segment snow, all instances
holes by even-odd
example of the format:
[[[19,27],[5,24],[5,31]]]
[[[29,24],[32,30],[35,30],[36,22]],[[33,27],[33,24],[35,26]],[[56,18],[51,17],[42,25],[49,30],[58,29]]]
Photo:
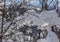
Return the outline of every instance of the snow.
[[[59,42],[59,39],[58,39],[56,34],[53,32],[51,30],[50,26],[55,25],[53,24],[60,26],[60,18],[58,18],[58,14],[53,10],[51,11],[45,11],[40,14],[34,13],[36,14],[33,14],[37,16],[34,16],[30,14],[28,15],[29,14],[25,14],[25,20],[29,20],[33,21],[33,25],[38,25],[38,29],[43,29],[44,28],[48,30],[48,34],[46,39],[40,39],[36,42]],[[38,16],[40,18],[35,17]],[[30,12],[31,12],[31,11],[30,10]]]
[[[60,29],[60,18],[58,18],[58,14],[53,9],[52,11],[44,11],[40,15],[39,13],[36,13],[36,11],[33,10],[30,10],[25,13],[24,16],[19,17],[15,18],[16,20],[19,20],[17,21],[18,23],[17,24],[19,26],[24,24],[25,25],[25,24],[31,26],[31,25],[38,25],[38,29],[47,29],[48,30],[48,34],[47,36],[46,39],[39,39],[39,40],[37,40],[37,42],[59,42],[59,40],[57,36],[54,32],[51,31],[51,28],[50,28],[51,26],[54,25],[54,24],[57,25],[59,28]],[[20,42],[20,39],[21,39],[22,42],[25,42],[23,41],[23,36],[24,36],[21,32],[18,32],[15,34],[15,36],[18,41],[17,42]],[[7,35],[11,32],[11,29],[9,29],[9,31],[4,34]],[[13,40],[12,39],[8,39],[7,42],[13,42]],[[4,25],[6,27],[7,24],[9,24],[9,23],[6,23],[6,25]],[[30,22],[32,21],[33,22],[32,24]],[[28,37],[30,41],[30,37]],[[12,31],[15,32],[15,30]],[[18,37],[18,35],[20,36]],[[30,13],[28,14],[28,13]],[[21,22],[21,24],[20,23]],[[21,38],[19,39],[19,38]],[[4,42],[4,41],[3,42]]]
[[[12,39],[8,39],[7,42],[13,42],[13,40]]]
[[[41,27],[44,27],[50,24],[48,23],[43,24]]]
[[[38,42],[59,42],[59,41],[57,37],[54,32],[50,31],[48,31],[48,34],[46,39],[40,39],[36,41]]]
[[[51,25],[54,24],[57,20],[55,20],[58,19],[58,14],[55,11],[44,11],[44,12],[42,12],[41,14],[34,13],[34,15],[31,14],[28,15],[28,14],[25,14],[25,19],[27,21],[27,20],[30,20],[33,21],[33,23],[34,25],[38,25],[40,27],[41,26],[45,23],[49,23],[49,25]],[[37,15],[35,16],[35,15]],[[38,16],[36,17],[36,16]]]
[[[60,0],[58,0],[59,4],[58,2],[58,7],[60,7]]]

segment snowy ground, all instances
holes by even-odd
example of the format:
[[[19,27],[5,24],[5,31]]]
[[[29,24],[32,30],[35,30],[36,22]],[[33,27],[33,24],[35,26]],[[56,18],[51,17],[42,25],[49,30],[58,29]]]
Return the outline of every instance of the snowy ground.
[[[59,39],[57,38],[57,35],[54,32],[52,32],[50,26],[54,25],[54,24],[56,25],[59,26],[59,29],[60,29],[60,18],[58,18],[58,14],[55,11],[45,11],[41,13],[41,14],[33,13],[34,15],[29,15],[27,14],[27,16],[25,16],[25,18],[26,20],[32,20],[33,21],[33,25],[38,25],[39,26],[38,29],[43,29],[46,28],[48,30],[48,34],[46,39],[40,39],[37,42],[59,42]],[[44,25],[45,23],[48,23],[48,25],[46,27],[41,28],[42,25]],[[32,11],[29,11],[32,12]],[[35,16],[35,15],[37,15]],[[36,16],[38,16],[36,17]]]
[[[26,12],[29,12],[29,14],[27,13],[24,14],[23,19],[20,20],[24,24],[31,26],[30,25],[38,25],[38,29],[47,29],[48,30],[48,34],[46,39],[39,39],[39,40],[37,40],[37,42],[59,42],[59,40],[57,36],[54,32],[51,31],[51,26],[54,25],[54,24],[57,25],[58,27],[60,27],[60,18],[58,18],[58,14],[54,10],[53,11],[45,11],[40,14],[36,13],[34,10],[30,10]],[[7,42],[13,42],[12,39],[8,39]],[[30,21],[33,21],[33,24],[30,24]],[[21,17],[15,18],[19,20],[19,18],[21,18]],[[43,26],[43,25],[48,24],[46,26]],[[26,22],[24,23],[24,21]],[[4,42],[4,40],[3,41]],[[31,13],[32,13],[32,14]],[[23,20],[24,19],[24,20]],[[1,24],[1,23],[0,23]],[[6,24],[6,23],[5,23]],[[8,23],[7,23],[8,24]],[[60,28],[59,28],[60,29]],[[17,41],[18,42],[18,41]],[[23,41],[22,42],[23,42]]]
[[[54,32],[50,31],[48,31],[48,34],[46,39],[40,39],[36,41],[38,42],[59,42],[59,40]]]
[[[33,21],[34,26],[35,25],[38,25],[39,27],[46,23],[49,23],[49,25],[54,25],[52,24],[60,25],[60,18],[58,18],[58,14],[54,11],[45,11],[40,14],[34,13],[27,15],[29,14],[25,14],[25,16],[24,16],[26,21],[30,21],[29,20]],[[30,13],[32,12],[31,10]],[[33,14],[33,15],[32,16],[32,14]]]

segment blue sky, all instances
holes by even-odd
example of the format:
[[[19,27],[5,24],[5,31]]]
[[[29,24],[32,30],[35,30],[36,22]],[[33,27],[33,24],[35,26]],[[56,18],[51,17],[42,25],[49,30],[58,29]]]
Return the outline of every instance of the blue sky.
[[[39,0],[34,0],[30,2],[30,4],[35,5],[39,5]],[[57,3],[54,3],[57,1],[55,0],[53,0],[53,2],[49,5],[54,6],[52,5]],[[48,0],[47,4],[48,2],[48,6],[49,4],[52,0]]]
[[[39,5],[39,0],[32,0],[30,3],[30,4],[35,5]],[[9,4],[9,2],[13,2],[13,0],[6,0],[6,3]],[[19,3],[23,1],[24,0],[16,0],[15,2]],[[53,0],[48,0],[48,5],[51,1]],[[55,1],[51,3],[53,3],[56,1],[54,0]]]
[[[28,4],[32,5],[41,7],[41,3],[40,5],[39,0],[33,0]],[[53,0],[53,1],[50,5],[50,7],[54,7],[52,6],[56,4],[56,0]],[[9,5],[7,4],[11,4],[11,1],[13,4],[13,0],[6,0],[6,4]],[[24,0],[15,0],[16,3],[19,4]],[[47,4],[48,2],[48,6],[49,4],[52,0],[48,0]],[[43,0],[41,0],[41,1],[42,1]]]

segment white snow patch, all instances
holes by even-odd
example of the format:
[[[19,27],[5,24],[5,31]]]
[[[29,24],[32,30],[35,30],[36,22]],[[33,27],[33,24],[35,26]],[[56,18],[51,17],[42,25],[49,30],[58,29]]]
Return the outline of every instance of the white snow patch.
[[[38,42],[59,42],[59,40],[55,34],[54,32],[50,31],[48,31],[48,34],[46,39],[40,39],[36,41]]]

